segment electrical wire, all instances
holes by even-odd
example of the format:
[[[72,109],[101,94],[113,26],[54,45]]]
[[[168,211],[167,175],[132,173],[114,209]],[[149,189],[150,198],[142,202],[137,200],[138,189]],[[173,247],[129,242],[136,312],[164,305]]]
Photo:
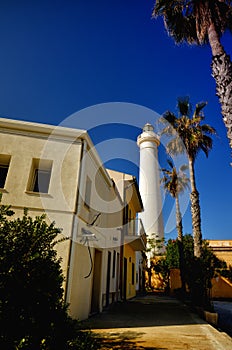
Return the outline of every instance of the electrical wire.
[[[89,272],[88,275],[87,274],[84,278],[86,279],[89,278],[92,272],[93,268],[93,262],[90,248],[88,239],[86,237],[86,242],[84,243],[87,243],[88,250],[91,264],[91,267]]]

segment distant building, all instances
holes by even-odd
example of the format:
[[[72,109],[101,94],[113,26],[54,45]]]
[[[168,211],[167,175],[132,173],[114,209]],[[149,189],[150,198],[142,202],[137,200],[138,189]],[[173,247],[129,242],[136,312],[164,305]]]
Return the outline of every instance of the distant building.
[[[211,283],[212,283],[211,296],[214,299],[232,299],[232,284],[230,280],[220,275],[215,276],[217,277],[212,278]],[[207,240],[208,243],[214,254],[221,260],[226,262],[228,268],[232,266],[232,240]],[[179,269],[172,269],[170,276],[170,282],[171,294],[176,289],[181,287],[181,282]]]
[[[222,260],[226,262],[228,268],[231,267],[232,269],[232,240],[208,240],[209,246],[217,257]],[[218,299],[232,299],[232,284],[230,280],[219,275],[215,278],[212,279],[212,289],[211,293],[213,298]]]
[[[207,240],[211,249],[218,258],[225,261],[226,262],[228,267],[231,266],[232,268],[232,240]]]

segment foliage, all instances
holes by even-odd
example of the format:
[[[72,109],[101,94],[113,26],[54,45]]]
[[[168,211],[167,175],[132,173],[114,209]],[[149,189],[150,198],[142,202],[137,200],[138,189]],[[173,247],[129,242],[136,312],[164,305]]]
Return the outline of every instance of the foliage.
[[[61,262],[54,247],[58,241],[57,237],[61,231],[52,224],[46,224],[45,215],[34,218],[29,217],[26,210],[22,218],[8,218],[15,213],[8,206],[0,205],[0,348],[5,350],[32,349],[51,350],[86,349],[81,344],[87,339],[89,349],[94,349],[90,344],[89,335],[80,333],[79,323],[68,316],[67,309],[63,299],[63,283],[64,279],[61,268]]]
[[[162,238],[163,239],[158,238],[158,234],[154,233],[151,233],[150,236],[150,238],[147,238],[147,245],[146,252],[151,254],[150,255],[151,259],[153,256],[162,254],[162,253],[164,246],[164,239]]]
[[[212,0],[208,1],[204,0],[168,0],[156,0],[153,12],[153,17],[162,16],[163,18],[165,27],[170,36],[174,39],[176,43],[181,43],[185,42],[189,44],[195,44],[200,45],[209,43],[212,53],[212,74],[216,83],[216,94],[219,98],[221,105],[223,120],[227,129],[227,134],[230,141],[231,148],[232,146],[232,64],[230,56],[226,53],[221,40],[223,33],[228,29],[232,32],[232,0]]]
[[[227,266],[224,266],[223,268],[217,270],[218,273],[220,273],[220,275],[228,279],[229,279],[230,282],[232,282],[232,268],[230,265],[228,269]]]
[[[209,27],[213,24],[219,36],[221,36],[226,29],[232,30],[232,2],[227,0],[226,1],[214,0],[209,1],[199,0],[188,1],[182,0],[178,1],[172,0],[168,1],[164,0],[156,0],[153,15],[154,17],[162,15],[164,20],[165,26],[169,33],[175,40],[178,43],[186,41],[190,44],[196,43],[197,44],[203,44],[208,42],[209,38]]]
[[[183,236],[183,250],[185,263],[184,270],[185,280],[189,288],[191,300],[194,305],[205,306],[203,307],[211,309],[210,296],[211,280],[215,275],[219,269],[225,266],[224,262],[218,259],[209,247],[207,242],[203,240],[203,251],[201,259],[194,256],[194,245],[192,236],[188,234]],[[154,267],[155,271],[159,271],[164,277],[168,283],[167,275],[169,276],[171,268],[179,268],[179,259],[178,240],[172,240],[170,239],[167,244],[166,249],[166,256],[161,258]]]
[[[184,265],[183,252],[183,232],[182,217],[180,209],[179,196],[180,193],[184,192],[185,189],[189,187],[189,180],[185,173],[188,168],[188,165],[182,165],[178,172],[172,161],[168,159],[167,161],[169,165],[169,169],[163,168],[162,170],[164,175],[161,179],[161,183],[162,183],[165,190],[169,192],[169,194],[175,199],[176,213],[176,223],[178,243],[179,255],[179,265],[181,278],[182,290],[185,291]]]
[[[201,102],[196,105],[194,110],[192,113],[192,107],[188,96],[184,97],[177,98],[178,110],[179,115],[177,117],[173,112],[167,111],[162,115],[162,120],[167,126],[163,129],[162,134],[166,134],[173,137],[167,144],[167,152],[174,155],[186,152],[189,158],[194,163],[199,152],[203,151],[207,157],[209,152],[212,148],[212,139],[210,136],[216,133],[214,128],[207,124],[201,124],[204,120],[203,108],[208,104],[205,102]]]
[[[162,183],[165,190],[165,191],[169,192],[172,197],[175,198],[186,189],[189,187],[189,180],[185,173],[185,172],[188,168],[188,166],[186,165],[182,165],[178,172],[172,161],[168,159],[167,161],[169,165],[170,169],[163,168],[161,169],[164,175],[161,179],[161,183]]]
[[[165,125],[161,133],[171,137],[170,141],[166,144],[166,149],[169,154],[176,155],[182,153],[186,153],[188,157],[191,189],[191,196],[190,194],[191,206],[192,222],[194,242],[194,255],[200,259],[202,252],[201,214],[200,209],[199,194],[197,190],[195,176],[195,161],[200,151],[203,151],[207,157],[212,147],[213,142],[211,136],[216,133],[214,128],[207,124],[201,124],[204,119],[203,109],[206,105],[206,102],[197,103],[193,112],[189,99],[188,97],[178,98],[178,113],[177,117],[173,112],[168,111],[163,114],[162,120]]]

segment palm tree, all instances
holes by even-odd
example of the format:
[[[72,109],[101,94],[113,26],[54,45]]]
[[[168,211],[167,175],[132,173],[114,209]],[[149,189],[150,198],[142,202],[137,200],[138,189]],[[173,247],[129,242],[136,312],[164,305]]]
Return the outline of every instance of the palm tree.
[[[169,165],[170,169],[161,168],[161,169],[164,174],[163,179],[162,177],[161,181],[165,190],[170,193],[171,196],[175,199],[176,211],[176,224],[178,236],[179,261],[180,273],[181,278],[182,290],[185,291],[185,284],[184,267],[183,244],[183,232],[182,217],[180,209],[179,194],[183,192],[187,188],[189,184],[189,180],[185,173],[188,167],[187,165],[182,165],[178,171],[174,166],[172,160],[167,160]]]
[[[203,109],[206,105],[206,102],[202,102],[197,104],[191,118],[191,114],[192,109],[188,97],[178,99],[178,104],[179,118],[172,112],[168,111],[163,114],[162,120],[166,123],[166,127],[162,130],[162,134],[166,134],[170,136],[174,136],[168,143],[166,147],[167,152],[174,155],[186,152],[188,157],[191,192],[190,198],[191,202],[191,208],[193,232],[194,244],[194,254],[197,258],[201,256],[202,246],[201,219],[200,211],[199,194],[196,187],[195,170],[195,161],[198,153],[202,150],[208,158],[208,152],[212,149],[212,139],[210,136],[216,133],[214,128],[207,124],[200,125],[203,120],[204,120]]]
[[[181,43],[185,41],[189,44],[195,44],[200,45],[210,43],[212,54],[212,74],[216,82],[216,93],[218,96],[221,104],[223,120],[227,129],[227,134],[230,141],[230,145],[232,148],[232,63],[229,55],[227,55],[221,43],[220,39],[223,33],[228,29],[232,32],[232,1],[226,0],[193,0],[189,1],[183,0],[156,0],[153,12],[153,17],[163,16],[165,26],[168,32],[174,39],[177,43]]]

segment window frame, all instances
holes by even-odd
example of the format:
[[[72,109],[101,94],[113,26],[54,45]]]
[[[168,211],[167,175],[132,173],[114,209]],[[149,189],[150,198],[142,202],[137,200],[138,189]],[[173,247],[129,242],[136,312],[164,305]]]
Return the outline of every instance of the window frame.
[[[0,171],[0,188],[1,190],[5,190],[6,186],[7,177],[9,172],[9,170],[11,159],[11,155],[1,154],[0,155],[0,169],[5,169],[7,169],[5,174],[3,176],[3,180],[2,182],[1,175],[1,170]],[[2,187],[1,185],[1,181],[3,185]]]
[[[44,159],[33,158],[32,162],[31,173],[28,184],[28,190],[27,192],[35,194],[49,194],[49,191],[51,180],[53,162],[52,160]],[[44,179],[42,177],[44,173],[44,176],[46,173],[45,181],[45,185],[43,182]]]

